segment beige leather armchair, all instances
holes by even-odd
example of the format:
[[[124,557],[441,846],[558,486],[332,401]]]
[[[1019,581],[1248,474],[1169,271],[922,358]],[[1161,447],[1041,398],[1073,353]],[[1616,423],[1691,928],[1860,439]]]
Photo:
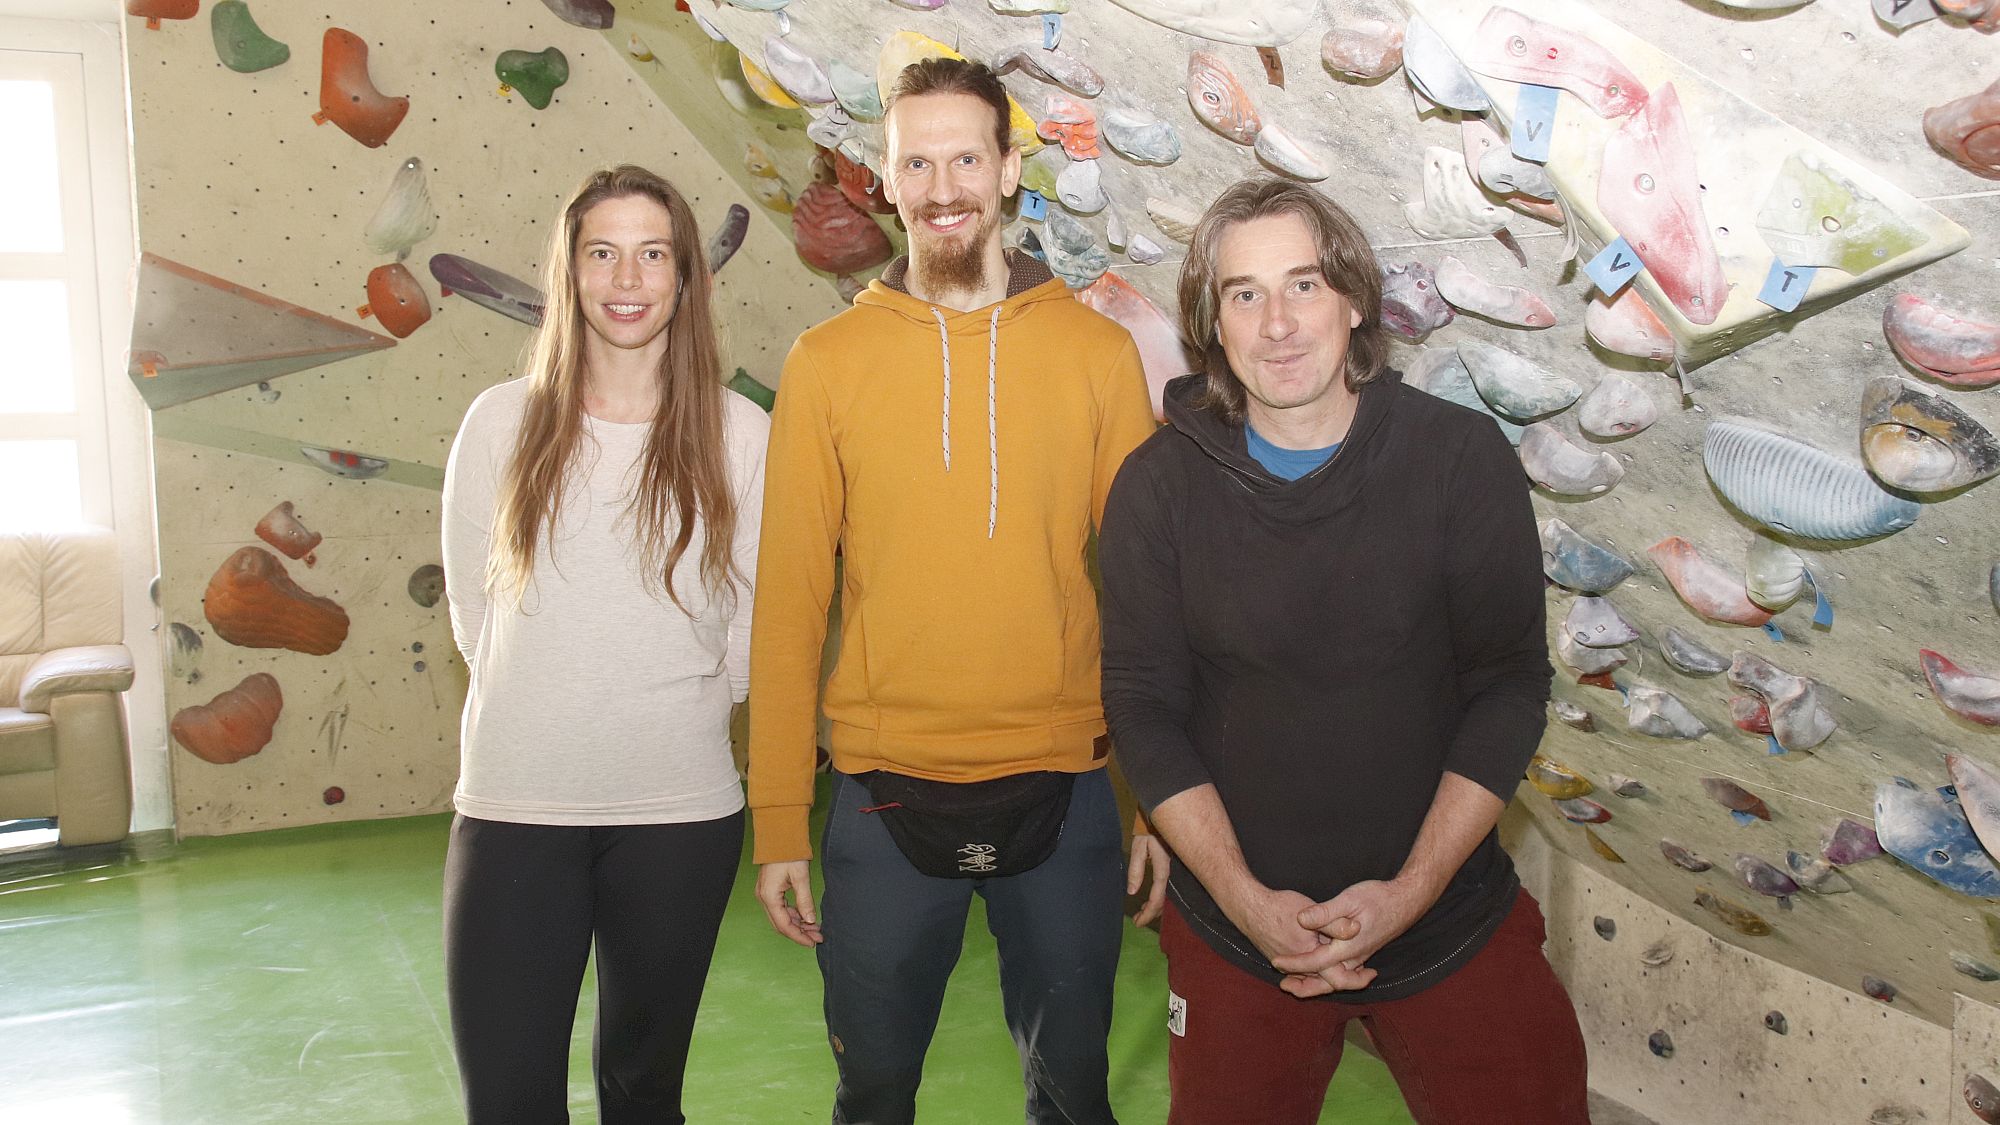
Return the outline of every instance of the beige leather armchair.
[[[114,842],[128,833],[132,805],[129,756],[121,694],[134,680],[132,657],[122,642],[123,619],[116,542],[106,529],[81,529],[56,532],[0,533],[0,819],[55,818],[61,846]]]

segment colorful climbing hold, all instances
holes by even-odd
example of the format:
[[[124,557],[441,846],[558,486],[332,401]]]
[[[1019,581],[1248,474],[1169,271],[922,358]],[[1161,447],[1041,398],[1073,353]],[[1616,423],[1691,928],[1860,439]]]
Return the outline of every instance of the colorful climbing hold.
[[[1716,622],[1759,627],[1770,620],[1771,613],[1751,601],[1741,578],[1690,540],[1671,535],[1648,548],[1648,554],[1686,605],[1702,617]]]
[[[219,0],[211,10],[211,32],[218,58],[227,68],[240,73],[253,73],[284,64],[290,57],[289,46],[272,38],[260,29],[243,0]]]
[[[236,686],[214,697],[209,703],[182,708],[174,713],[169,727],[174,739],[195,756],[216,765],[231,765],[260,752],[271,740],[276,722],[283,709],[283,696],[278,681],[268,672],[249,675]]]
[[[1668,839],[1661,839],[1659,843],[1660,852],[1671,862],[1688,871],[1697,873],[1709,870],[1714,865],[1683,845]]]
[[[1695,903],[1732,929],[1749,936],[1765,936],[1773,932],[1770,924],[1758,914],[1728,899],[1704,889],[1698,892]]]
[[[1949,889],[1975,897],[2000,898],[2000,872],[1979,842],[1958,801],[1948,801],[1935,792],[1922,791],[1885,780],[1877,786],[1874,806],[1876,834],[1883,850]]]
[[[1943,655],[1930,649],[1921,649],[1919,653],[1921,669],[1938,703],[1953,713],[1972,722],[1987,726],[2000,725],[2000,678],[1962,667]]]
[[[322,47],[322,72],[316,123],[330,121],[367,148],[382,147],[407,115],[410,104],[408,97],[384,95],[375,87],[368,70],[368,45],[357,34],[334,26],[324,33]]]
[[[1544,572],[1550,581],[1581,593],[1602,594],[1617,587],[1634,572],[1633,565],[1608,547],[1576,531],[1561,519],[1552,517],[1538,525]]]
[[[502,83],[502,94],[512,90],[520,93],[525,101],[536,109],[546,109],[551,102],[556,90],[568,81],[570,72],[567,58],[559,49],[552,46],[537,52],[519,49],[503,51],[496,57],[495,72]]]
[[[1709,425],[1703,440],[1703,463],[1711,481],[1727,501],[1746,516],[1781,534],[1815,540],[1858,540],[1885,536],[1913,525],[1922,506],[1883,490],[1863,469],[1808,444],[1776,432],[1720,420]]]
[[[405,266],[399,262],[378,266],[371,270],[366,281],[367,303],[358,310],[362,317],[372,316],[392,335],[400,339],[408,337],[431,318],[432,312],[428,299],[421,285]]]
[[[1731,780],[1711,776],[1702,778],[1700,783],[1709,797],[1730,810],[1767,821],[1772,819],[1768,808],[1763,800]]]

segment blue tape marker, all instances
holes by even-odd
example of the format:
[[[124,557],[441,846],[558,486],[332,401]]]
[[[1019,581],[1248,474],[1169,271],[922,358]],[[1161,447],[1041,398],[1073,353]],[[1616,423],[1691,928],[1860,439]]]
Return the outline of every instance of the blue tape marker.
[[[1030,190],[1024,190],[1019,193],[1019,212],[1022,218],[1035,221],[1042,221],[1046,216],[1049,202],[1037,192]]]
[[[1614,688],[1618,691],[1622,699],[1629,700],[1629,693],[1627,689],[1624,685],[1617,683],[1614,679],[1613,684]]]
[[[1780,260],[1774,258],[1763,286],[1758,295],[1760,301],[1780,311],[1789,312],[1796,310],[1816,276],[1816,268],[1804,266],[1787,266]]]
[[[1060,13],[1044,13],[1042,17],[1043,37],[1043,48],[1051,50],[1056,48],[1060,40],[1062,24],[1062,17]]]
[[[1545,162],[1550,156],[1550,144],[1557,112],[1559,91],[1555,88],[1524,83],[1520,88],[1515,108],[1515,116],[1510,127],[1512,153],[1523,160]]]
[[[1731,818],[1740,826],[1748,826],[1755,823],[1759,819],[1751,814],[1731,809],[1730,814]]]
[[[1782,756],[1787,752],[1777,741],[1774,734],[1767,734],[1767,754],[1771,756]]]
[[[1814,593],[1816,601],[1812,619],[1814,626],[1822,628],[1830,628],[1834,620],[1834,610],[1828,598],[1808,569],[1804,573],[1805,580]]]
[[[1597,288],[1607,296],[1614,296],[1625,287],[1643,266],[1636,253],[1621,235],[1608,245],[1583,268]]]
[[[1775,622],[1766,622],[1761,628],[1773,641],[1781,643],[1787,639],[1782,630],[1777,626]]]

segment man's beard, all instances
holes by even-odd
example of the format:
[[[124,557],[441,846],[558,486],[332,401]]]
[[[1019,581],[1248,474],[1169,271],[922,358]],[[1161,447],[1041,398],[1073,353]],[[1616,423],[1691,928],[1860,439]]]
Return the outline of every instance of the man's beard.
[[[977,292],[986,285],[986,247],[998,223],[998,208],[981,208],[978,222],[969,232],[943,236],[931,235],[921,224],[929,218],[969,208],[969,203],[947,206],[927,206],[917,216],[917,223],[913,225],[911,239],[913,252],[911,256],[911,271],[918,288],[928,292]]]

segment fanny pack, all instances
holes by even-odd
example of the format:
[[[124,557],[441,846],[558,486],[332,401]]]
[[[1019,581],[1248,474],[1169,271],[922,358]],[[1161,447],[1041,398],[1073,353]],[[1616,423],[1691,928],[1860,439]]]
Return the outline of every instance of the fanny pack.
[[[1003,877],[1028,872],[1045,861],[1056,849],[1070,802],[1075,775],[1056,771],[1029,772],[981,782],[960,783],[936,782],[878,770],[858,775],[876,804],[859,811],[879,816],[899,850],[921,873],[934,877],[957,878]]]

